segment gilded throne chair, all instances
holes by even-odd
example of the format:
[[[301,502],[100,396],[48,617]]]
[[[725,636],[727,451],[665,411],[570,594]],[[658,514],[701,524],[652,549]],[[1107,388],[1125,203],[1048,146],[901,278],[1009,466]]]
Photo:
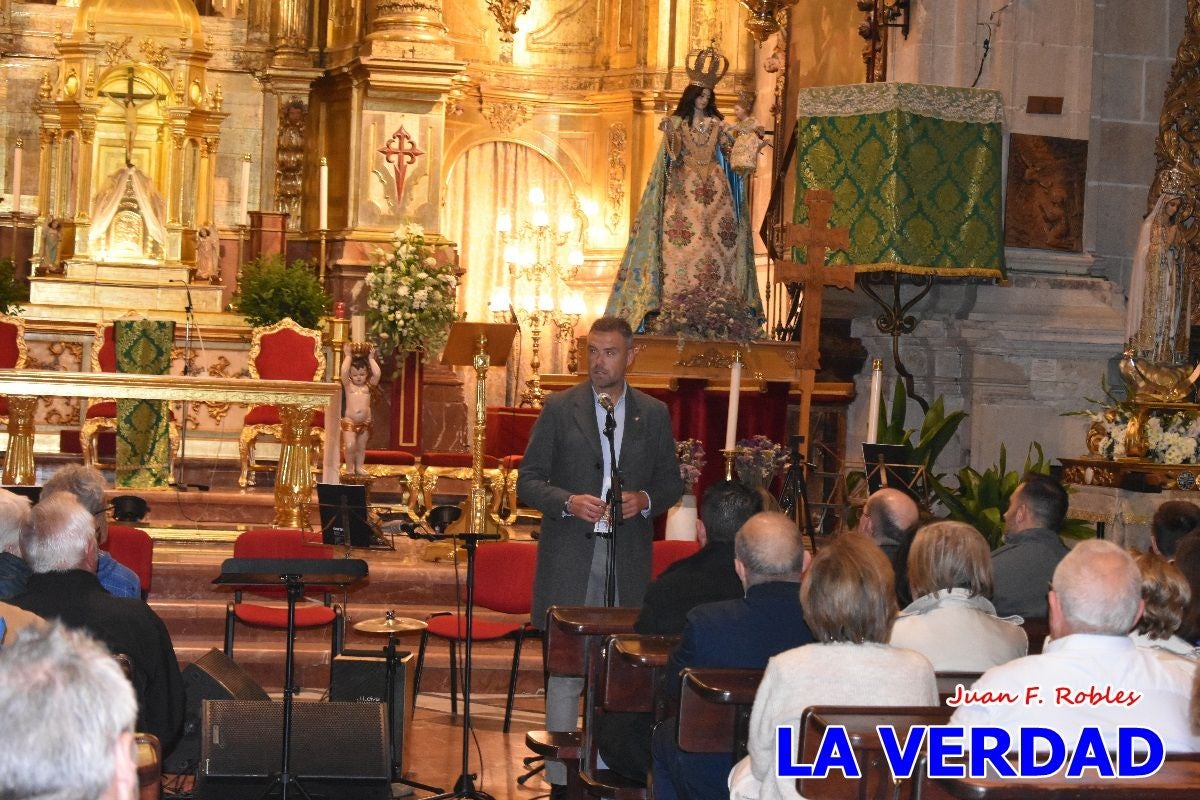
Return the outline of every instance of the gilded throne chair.
[[[0,368],[13,369],[22,369],[26,367],[28,357],[27,346],[25,340],[25,324],[23,319],[5,314],[0,314]],[[9,412],[8,405],[8,397],[0,394],[0,425],[7,429]]]
[[[325,376],[326,362],[320,331],[302,327],[289,317],[273,325],[253,328],[248,361],[249,378],[255,380],[321,381]],[[240,472],[239,485],[244,488],[255,485],[255,472],[273,472],[275,467],[258,464],[253,453],[259,437],[270,436],[282,441],[282,423],[277,405],[254,405],[246,415],[239,441]],[[324,410],[318,410],[314,415],[311,427],[315,464],[319,466],[324,445]]]
[[[92,468],[114,465],[101,465],[97,455],[97,439],[100,432],[117,430],[117,405],[115,400],[88,398],[80,433],[80,445],[85,465]],[[92,372],[117,373],[117,361],[114,323],[97,323],[91,351],[90,363]],[[169,415],[169,481],[174,484],[174,464],[181,433],[173,409]]]

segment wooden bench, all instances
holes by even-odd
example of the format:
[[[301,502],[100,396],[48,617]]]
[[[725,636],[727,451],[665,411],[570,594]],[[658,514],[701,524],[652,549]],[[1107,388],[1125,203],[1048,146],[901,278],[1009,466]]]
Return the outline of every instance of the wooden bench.
[[[916,780],[895,780],[883,754],[882,746],[876,730],[876,725],[891,725],[897,732],[898,738],[903,742],[912,726],[947,724],[953,710],[944,706],[914,706],[898,707],[876,706],[816,706],[805,709],[801,717],[800,742],[797,749],[801,763],[813,763],[826,730],[834,726],[844,726],[862,775],[861,779],[847,778],[839,771],[831,772],[828,777],[817,779],[797,778],[797,791],[808,800],[906,800],[920,796],[927,799],[938,794],[918,794],[921,783]]]
[[[948,671],[946,672],[936,672],[935,677],[940,704],[945,705],[948,698],[956,694],[958,685],[962,685],[965,688],[969,688],[981,677],[982,673],[976,672],[958,672]]]
[[[762,669],[689,669],[683,671],[677,723],[676,740],[681,751],[696,753],[731,753],[731,765],[745,756],[748,738],[749,718],[756,692],[763,675]]]
[[[1176,800],[1192,799],[1200,796],[1200,754],[1167,754],[1167,759],[1160,770],[1152,776],[1134,779],[1111,779],[1097,777],[1095,770],[1088,770],[1080,778],[1067,778],[1060,774],[1043,778],[953,778],[923,779],[926,787],[937,787],[943,797],[952,797],[961,800]],[[926,768],[923,760],[917,764],[918,773],[923,775]],[[940,796],[923,792],[923,798]]]
[[[607,713],[656,713],[660,705],[656,690],[667,668],[670,654],[679,640],[676,636],[643,636],[628,634],[610,636],[605,639],[598,658],[593,661],[587,683],[583,734],[584,744],[579,777],[590,796],[623,800],[644,800],[651,795],[644,783],[635,783],[610,770],[597,768],[598,745],[594,736],[598,720]]]

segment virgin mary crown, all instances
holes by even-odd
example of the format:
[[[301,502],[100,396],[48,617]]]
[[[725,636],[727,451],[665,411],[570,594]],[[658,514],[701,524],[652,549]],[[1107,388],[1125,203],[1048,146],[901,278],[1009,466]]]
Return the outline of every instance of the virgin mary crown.
[[[717,51],[713,43],[707,48],[689,54],[685,60],[686,69],[691,85],[707,87],[712,91],[729,69],[729,60]]]

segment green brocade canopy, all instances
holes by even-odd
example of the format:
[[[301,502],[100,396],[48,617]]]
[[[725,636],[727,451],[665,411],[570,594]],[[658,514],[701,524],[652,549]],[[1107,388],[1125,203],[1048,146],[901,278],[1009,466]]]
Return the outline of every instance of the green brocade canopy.
[[[835,198],[830,226],[849,228],[850,250],[834,250],[827,255],[826,264],[853,264],[858,272],[897,272],[910,274],[999,279],[1004,277],[1001,161],[1003,108],[1000,92],[902,83],[876,83],[804,89],[799,92],[796,134],[796,222],[808,221],[802,197],[806,189],[831,189]]]
[[[170,477],[169,444],[169,405],[168,401],[117,399],[116,484],[117,488],[156,488],[168,486]],[[124,373],[162,375],[170,372],[171,350],[174,341],[174,321],[136,320],[116,320],[114,328],[117,370]]]

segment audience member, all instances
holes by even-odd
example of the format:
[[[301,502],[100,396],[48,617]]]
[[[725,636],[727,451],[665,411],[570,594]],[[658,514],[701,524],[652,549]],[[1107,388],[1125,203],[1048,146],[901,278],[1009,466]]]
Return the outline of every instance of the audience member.
[[[778,726],[796,726],[804,709],[813,705],[937,705],[938,697],[933,667],[923,655],[887,645],[896,610],[892,572],[886,556],[874,542],[863,536],[839,536],[817,553],[805,575],[800,594],[807,622],[818,642],[787,651],[770,659],[755,699],[750,722],[748,756],[735,767],[729,782],[732,798],[755,797],[770,800],[798,797],[794,780],[776,777],[776,733]]]
[[[3,632],[0,636],[0,644],[12,641],[19,633],[27,627],[44,624],[44,620],[35,614],[6,602],[0,602],[0,621],[4,626]]]
[[[1028,654],[1028,640],[1017,618],[999,619],[989,598],[993,592],[991,554],[985,538],[972,526],[964,522],[942,521],[923,526],[917,533],[908,557],[908,574],[916,600],[901,612],[893,627],[890,642],[894,646],[913,650],[927,657],[937,671],[979,672]]]
[[[1068,551],[1058,534],[1067,511],[1068,501],[1066,492],[1058,481],[1046,475],[1027,474],[1014,492],[1004,515],[1006,542],[992,553],[994,584],[993,603],[998,615],[1043,618],[1047,616],[1046,588],[1055,568]]]
[[[1007,729],[1017,750],[1021,726],[1049,727],[1059,733],[1069,745],[1078,739],[1083,726],[1098,726],[1110,750],[1116,751],[1118,726],[1150,726],[1161,736],[1167,752],[1191,752],[1200,748],[1200,737],[1191,732],[1188,709],[1197,664],[1184,658],[1138,648],[1127,635],[1142,614],[1141,575],[1131,556],[1110,542],[1089,539],[1078,544],[1056,567],[1048,599],[1051,640],[1041,655],[1032,655],[989,670],[972,686],[972,693],[1009,693],[1021,699],[1014,703],[968,703],[958,706],[950,723],[967,727],[992,726]],[[1097,689],[1139,694],[1136,704],[1078,701],[1079,694]]]
[[[138,729],[158,736],[164,753],[170,753],[179,736],[183,720],[184,696],[182,680],[170,636],[160,617],[141,599],[113,597],[102,588],[95,573],[97,549],[93,516],[70,495],[61,491],[41,500],[33,509],[21,539],[22,550],[32,571],[25,592],[12,599],[13,604],[49,619],[57,618],[69,626],[84,629],[108,646],[111,652],[129,657],[132,668],[132,680],[139,702]]]
[[[1141,575],[1141,595],[1144,605],[1144,612],[1130,636],[1139,647],[1151,648],[1191,657],[1197,655],[1196,647],[1176,635],[1191,597],[1191,590],[1186,579],[1177,567],[1157,553],[1138,553],[1133,556]]]
[[[779,512],[762,512],[752,517],[736,535],[736,571],[745,587],[745,598],[697,606],[689,615],[680,643],[671,656],[665,689],[668,697],[680,696],[680,675],[685,668],[764,668],[771,656],[812,641],[800,602],[800,576],[806,554],[801,533],[791,518]],[[732,754],[694,754],[681,752],[676,745],[676,719],[668,718],[653,731],[654,797],[658,800],[715,800],[728,797],[726,781]],[[637,765],[644,777],[646,763]]]
[[[138,785],[133,740],[136,705],[133,691],[116,661],[98,644],[84,634],[55,625],[26,631],[0,652],[0,796],[9,800],[28,800],[56,798],[76,800],[126,800],[136,795]]]
[[[736,481],[724,481],[708,486],[703,495],[697,529],[701,550],[672,564],[648,588],[634,629],[641,634],[678,635],[684,628],[688,612],[698,604],[742,597],[744,590],[734,568],[734,538],[740,528],[752,516],[762,510],[762,499],[756,492]]]
[[[918,524],[919,518],[919,509],[916,503],[908,494],[894,488],[882,488],[870,495],[863,507],[857,528],[858,532],[873,539],[890,561],[905,540]]]
[[[1176,550],[1174,564],[1188,583],[1190,590],[1190,598],[1185,606],[1177,633],[1180,638],[1193,645],[1200,644],[1200,537],[1185,537]]]
[[[1200,507],[1189,501],[1168,501],[1158,507],[1152,519],[1151,530],[1151,551],[1162,554],[1168,559],[1172,559],[1181,540],[1200,525]]]
[[[106,544],[108,536],[107,503],[105,497],[106,485],[102,474],[97,470],[81,465],[69,465],[59,469],[43,484],[42,497],[58,492],[66,492],[74,496],[79,503],[93,515],[95,534],[100,545]],[[110,556],[106,551],[98,550],[97,576],[104,589],[114,596],[122,597],[141,598],[141,587],[139,578],[133,571]]]
[[[0,489],[0,599],[6,599],[22,592],[31,570],[21,556],[20,547],[20,537],[21,531],[28,517],[30,505],[28,498]]]

